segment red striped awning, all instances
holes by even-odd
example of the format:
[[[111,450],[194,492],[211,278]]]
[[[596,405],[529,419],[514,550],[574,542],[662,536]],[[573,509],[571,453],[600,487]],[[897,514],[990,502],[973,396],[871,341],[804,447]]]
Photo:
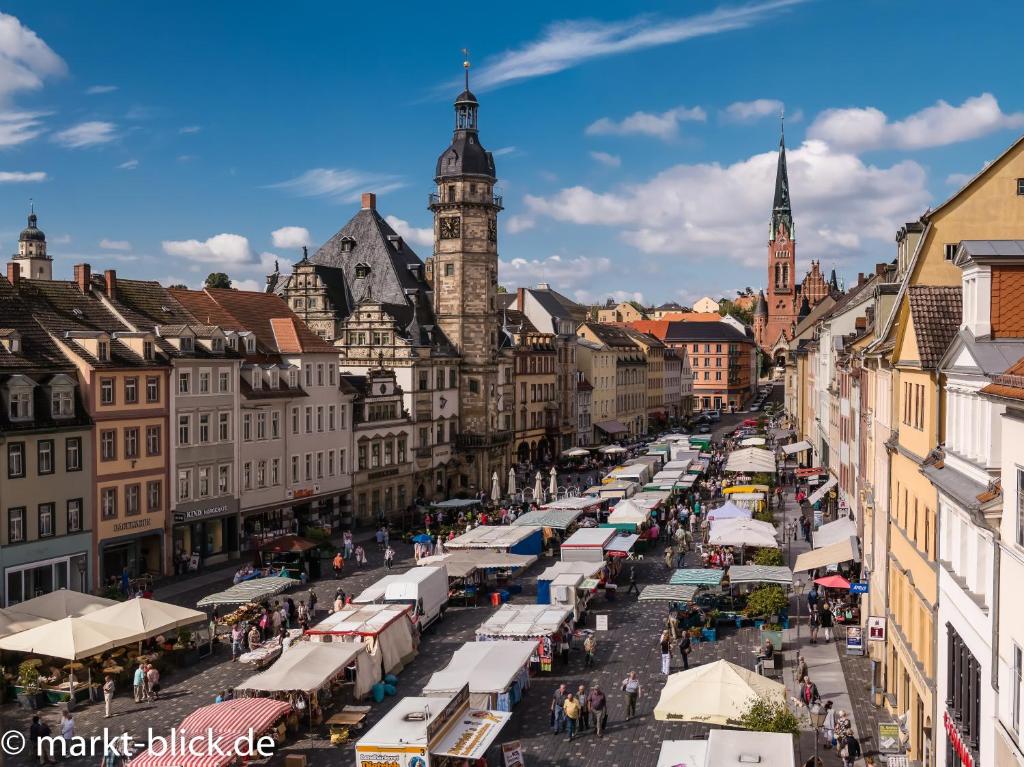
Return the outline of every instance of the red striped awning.
[[[224,767],[234,761],[235,757],[230,755],[216,756],[202,756],[165,753],[158,755],[147,750],[129,762],[130,767]]]

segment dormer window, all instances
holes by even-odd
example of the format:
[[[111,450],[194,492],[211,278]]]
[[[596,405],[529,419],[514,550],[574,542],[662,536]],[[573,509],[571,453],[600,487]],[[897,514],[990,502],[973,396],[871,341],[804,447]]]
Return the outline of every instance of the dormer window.
[[[224,348],[224,340],[218,337],[214,337],[212,340],[212,348],[214,352],[223,352]]]
[[[351,253],[354,248],[355,244],[355,240],[350,237],[344,237],[341,241],[341,253]]]
[[[252,389],[257,390],[262,389],[262,377],[260,369],[258,367],[254,367],[252,371]]]
[[[370,266],[364,263],[358,263],[355,268],[355,275],[356,279],[360,279],[367,278],[370,273]]]
[[[65,388],[53,389],[51,393],[51,416],[54,418],[65,418],[70,417],[74,414],[73,399],[73,394],[72,390]]]
[[[154,359],[154,343],[151,341],[143,341],[143,356],[144,360],[151,361]]]
[[[295,369],[290,369],[288,373],[288,386],[291,388],[297,388],[298,384],[298,371]]]
[[[9,398],[9,416],[11,421],[23,421],[32,418],[32,393],[29,389],[28,391],[12,391]]]
[[[256,342],[254,337],[250,336],[246,338],[245,343],[246,352],[251,354],[256,352]]]
[[[194,347],[193,342],[193,338],[190,336],[182,336],[180,339],[180,347],[181,351],[186,352],[192,352]]]
[[[277,369],[271,369],[269,372],[269,383],[270,387],[275,389],[278,387],[279,379],[279,373]]]
[[[109,361],[110,357],[109,342],[100,340],[97,345],[97,358],[101,361]]]

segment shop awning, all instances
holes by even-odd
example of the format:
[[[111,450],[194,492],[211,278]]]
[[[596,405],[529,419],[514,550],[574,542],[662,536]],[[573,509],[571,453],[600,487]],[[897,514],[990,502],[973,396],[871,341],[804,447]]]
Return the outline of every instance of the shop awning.
[[[670,579],[669,585],[712,586],[719,586],[724,576],[724,570],[718,569],[698,568],[676,569]]]
[[[786,585],[791,585],[793,581],[793,572],[786,566],[738,565],[734,565],[729,568],[730,584],[753,583],[772,583]]]
[[[483,757],[505,725],[511,717],[511,713],[495,711],[467,709],[451,727],[441,742],[436,746],[431,748],[432,755],[463,759],[473,762]]]
[[[832,522],[823,525],[817,530],[812,533],[812,547],[816,549],[825,547],[857,535],[857,527],[855,522],[845,516]]]
[[[567,529],[582,513],[582,509],[555,509],[553,510],[541,510],[529,512],[517,518],[512,524],[515,527],[549,527],[555,529]]]
[[[428,697],[454,695],[468,684],[470,693],[500,693],[509,688],[519,671],[524,668],[538,648],[535,641],[507,641],[468,642],[455,651],[447,666],[433,674],[423,689],[422,695]]]
[[[301,553],[315,548],[319,545],[311,540],[294,535],[287,535],[269,540],[260,545],[260,550],[273,553]]]
[[[609,435],[615,435],[628,432],[628,428],[624,424],[617,420],[611,419],[612,420],[598,421],[594,425],[599,429]]]
[[[790,455],[813,449],[812,448],[811,444],[805,440],[796,443],[782,446],[783,454]]]
[[[796,474],[797,478],[804,479],[814,476],[826,473],[825,470],[819,467],[813,467],[809,468],[800,468],[796,469]]]
[[[299,584],[298,580],[281,577],[266,577],[254,579],[237,584],[224,591],[209,595],[199,600],[197,606],[225,604],[244,604],[250,602],[259,602],[271,596],[277,595],[294,586]]]
[[[465,578],[480,570],[499,570],[522,571],[538,560],[536,555],[524,555],[495,551],[491,549],[461,549],[440,555],[434,555],[420,559],[419,565],[445,565],[449,578]]]
[[[826,493],[838,484],[838,479],[834,476],[830,476],[826,482],[812,493],[808,499],[808,503],[812,505],[812,506],[823,498]]]
[[[622,536],[619,535],[612,539],[605,547],[605,552],[612,556],[626,556],[632,549],[639,538],[636,534]]]
[[[639,601],[666,601],[683,603],[690,602],[694,597],[698,589],[696,586],[687,585],[657,584],[653,584],[644,587],[639,596]]]
[[[572,609],[555,605],[517,604],[506,603],[476,630],[476,637],[478,641],[494,638],[515,638],[519,639],[538,638],[552,635],[572,616]]]
[[[251,677],[238,685],[235,689],[271,693],[295,691],[309,693],[318,690],[343,673],[347,666],[356,663],[357,674],[371,675],[376,669],[377,679],[363,681],[363,687],[367,689],[380,678],[380,663],[367,658],[360,664],[360,656],[367,656],[365,644],[353,642],[322,643],[318,642],[296,642],[268,669]]]
[[[794,568],[794,572],[803,572],[833,565],[848,561],[859,561],[860,557],[858,541],[856,537],[852,536],[847,539],[821,548],[802,553],[797,558]]]

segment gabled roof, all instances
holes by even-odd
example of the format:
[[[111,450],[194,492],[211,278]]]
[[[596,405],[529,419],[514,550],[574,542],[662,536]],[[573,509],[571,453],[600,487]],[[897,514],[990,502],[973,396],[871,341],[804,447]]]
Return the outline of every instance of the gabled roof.
[[[958,331],[962,312],[962,298],[960,286],[911,286],[908,291],[909,310],[913,322],[921,365],[925,368],[933,369],[938,367],[944,354]]]
[[[644,344],[654,348],[664,348],[664,344],[656,335],[645,333],[632,327],[623,327],[624,332],[633,340],[639,344]]]
[[[686,322],[672,321],[668,324],[663,341],[667,342],[716,341],[753,343],[752,339],[748,335],[729,323],[723,322]]]
[[[526,292],[530,293],[545,311],[553,317],[580,322],[585,321],[588,309],[564,295],[550,288],[527,288]]]
[[[73,370],[73,364],[64,354],[35,316],[30,306],[4,277],[0,275],[0,317],[7,331],[12,331],[4,335],[11,336],[17,333],[19,340],[19,351],[10,352],[0,344],[0,369],[19,369]]]
[[[625,331],[625,329],[620,327],[596,322],[586,322],[584,324],[600,341],[609,346],[615,348],[622,348],[627,347],[639,351],[635,343]]]

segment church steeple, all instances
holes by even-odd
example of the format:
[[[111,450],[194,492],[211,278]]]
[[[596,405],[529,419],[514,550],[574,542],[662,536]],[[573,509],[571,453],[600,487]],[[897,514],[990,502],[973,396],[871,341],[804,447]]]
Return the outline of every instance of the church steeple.
[[[480,143],[478,132],[478,119],[479,101],[469,89],[469,73],[470,63],[467,50],[462,50],[466,58],[463,63],[465,72],[465,90],[456,97],[454,104],[455,121],[453,138],[451,144],[439,157],[436,166],[435,179],[440,183],[441,179],[471,175],[483,177],[493,182],[496,176],[493,156]]]
[[[781,128],[779,146],[771,225],[770,239],[774,241],[779,234],[780,224],[785,226],[786,236],[790,239],[795,239],[793,225],[784,132],[784,128]]]

